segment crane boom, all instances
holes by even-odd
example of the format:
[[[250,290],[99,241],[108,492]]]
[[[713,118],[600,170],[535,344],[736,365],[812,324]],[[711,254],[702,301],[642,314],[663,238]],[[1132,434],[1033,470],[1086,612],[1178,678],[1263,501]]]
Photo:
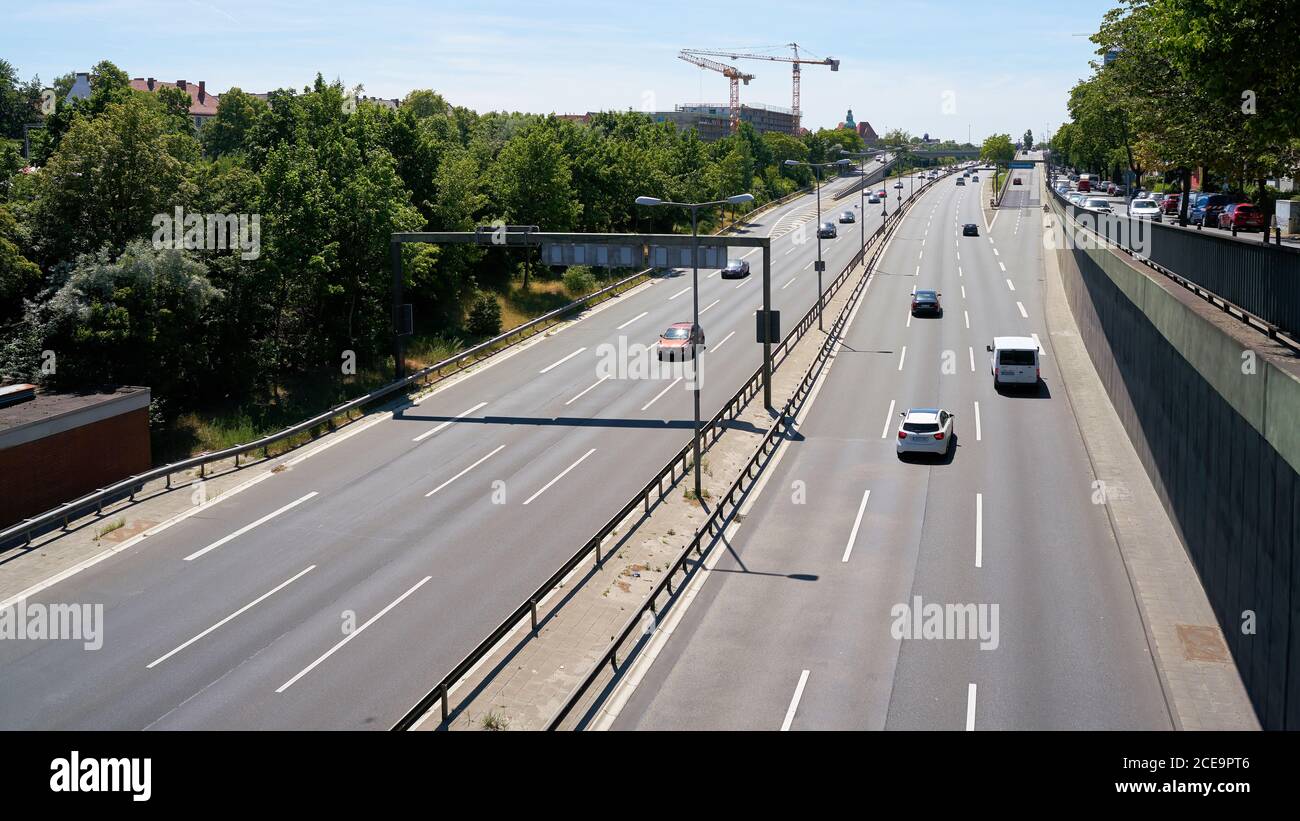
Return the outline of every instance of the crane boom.
[[[721,73],[730,80],[730,97],[729,101],[730,129],[733,134],[737,132],[739,127],[739,83],[742,82],[747,85],[755,76],[742,72],[738,68],[709,59],[696,50],[683,50],[678,54],[678,58],[703,68]]]
[[[750,59],[792,63],[792,109],[796,133],[799,129],[800,119],[800,101],[801,65],[805,64],[829,66],[833,72],[839,70],[840,61],[832,58],[816,59],[803,58],[799,54],[799,47],[797,43],[784,44],[792,50],[794,57],[788,57],[733,50],[709,49],[693,49],[685,50],[681,53],[702,57],[714,56],[732,59]]]

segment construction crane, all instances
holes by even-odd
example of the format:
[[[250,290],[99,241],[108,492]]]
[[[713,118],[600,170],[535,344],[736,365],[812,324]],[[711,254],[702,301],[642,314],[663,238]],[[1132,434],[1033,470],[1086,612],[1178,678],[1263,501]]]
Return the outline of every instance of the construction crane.
[[[701,56],[699,52],[691,50],[683,50],[678,54],[678,58],[703,68],[719,72],[730,80],[730,97],[729,101],[730,127],[731,133],[737,133],[739,126],[739,83],[743,82],[746,86],[755,75],[743,73],[735,67],[714,61]]]
[[[724,57],[734,60],[739,59],[752,59],[792,63],[792,109],[796,135],[799,131],[800,123],[800,94],[801,64],[828,65],[832,71],[838,71],[840,61],[832,58],[812,59],[800,57],[798,43],[791,43],[781,46],[792,50],[794,57],[787,57],[756,53],[713,49],[698,49],[684,50],[681,54]],[[736,87],[733,79],[733,108],[737,103]]]

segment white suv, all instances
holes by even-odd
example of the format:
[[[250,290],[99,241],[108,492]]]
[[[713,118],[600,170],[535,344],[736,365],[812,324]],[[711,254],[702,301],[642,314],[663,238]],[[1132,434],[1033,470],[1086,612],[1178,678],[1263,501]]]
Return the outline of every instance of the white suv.
[[[945,410],[936,408],[917,408],[901,413],[902,421],[898,429],[896,451],[900,458],[910,453],[924,453],[945,456],[950,452],[953,440],[953,415]]]

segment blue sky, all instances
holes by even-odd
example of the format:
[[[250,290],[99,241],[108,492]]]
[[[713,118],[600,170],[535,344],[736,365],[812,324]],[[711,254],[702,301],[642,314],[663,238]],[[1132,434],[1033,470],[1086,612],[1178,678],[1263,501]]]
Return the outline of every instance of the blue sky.
[[[1088,73],[1094,45],[1079,33],[1092,33],[1115,0],[966,3],[947,0],[876,2],[810,7],[788,2],[567,2],[490,4],[407,1],[253,0],[0,0],[0,56],[13,63],[24,80],[38,74],[43,81],[109,58],[132,76],[203,81],[217,94],[234,85],[253,92],[309,84],[317,71],[376,96],[399,97],[414,88],[434,88],[453,102],[482,111],[494,109],[570,113],[609,109],[671,109],[675,102],[726,102],[727,79],[675,59],[682,47],[736,49],[797,42],[811,55],[842,60],[838,74],[819,66],[805,67],[802,86],[803,123],[809,127],[834,126],[850,107],[882,133],[893,126],[959,140],[1004,131],[1017,138],[1029,127],[1037,134],[1065,119],[1068,88]],[[790,106],[790,65],[746,60],[738,65],[757,79],[740,89],[742,101]]]

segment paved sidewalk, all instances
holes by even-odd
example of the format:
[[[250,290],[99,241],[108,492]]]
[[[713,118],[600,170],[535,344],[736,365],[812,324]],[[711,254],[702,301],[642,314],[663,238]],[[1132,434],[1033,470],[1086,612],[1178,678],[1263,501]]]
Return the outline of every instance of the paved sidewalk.
[[[1044,257],[1046,323],[1049,331],[1051,353],[1056,359],[1097,480],[1101,482],[1111,524],[1125,562],[1175,728],[1189,730],[1258,730],[1260,725],[1196,571],[1134,449],[1090,359],[1066,299],[1056,252],[1046,251]],[[1055,221],[1055,213],[1044,216]]]

